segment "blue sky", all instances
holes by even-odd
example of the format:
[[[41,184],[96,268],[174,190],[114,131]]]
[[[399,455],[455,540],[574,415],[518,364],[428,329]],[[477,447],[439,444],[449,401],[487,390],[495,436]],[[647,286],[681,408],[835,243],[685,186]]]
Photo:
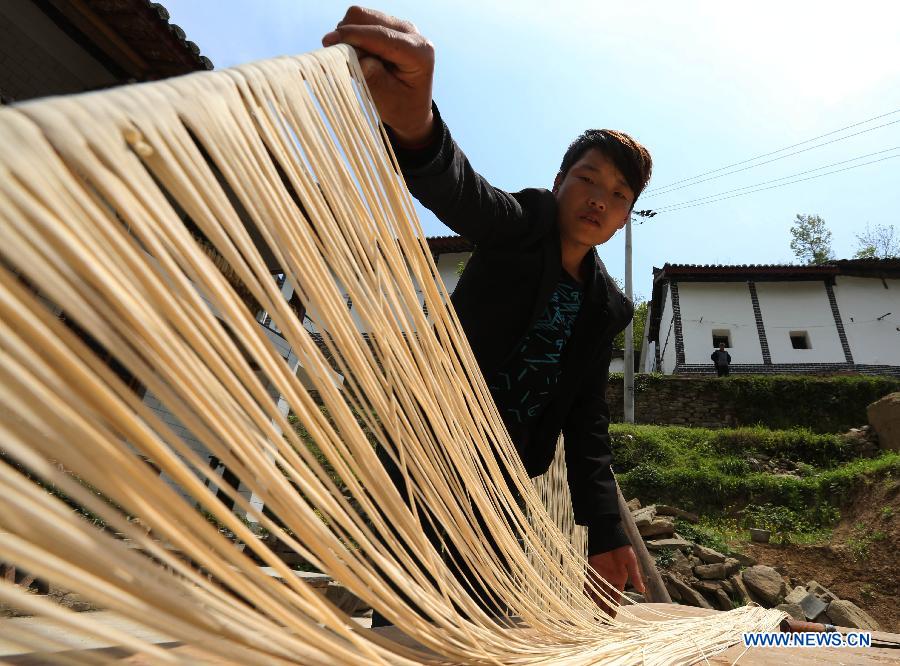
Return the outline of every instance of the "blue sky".
[[[386,0],[372,6],[412,21],[436,45],[435,97],[450,128],[475,167],[496,186],[513,191],[527,187],[550,187],[566,145],[585,128],[603,127],[625,130],[649,147],[654,158],[653,189],[900,109],[900,2],[761,1],[753,3],[571,0],[434,1]],[[833,248],[837,257],[850,257],[856,249],[856,236],[867,224],[900,226],[900,157],[792,185],[659,215],[634,231],[634,276],[637,295],[650,296],[652,267],[672,263],[791,263],[789,226],[797,213],[821,214],[833,233]],[[219,68],[267,57],[312,51],[343,14],[348,3],[325,0],[163,0],[172,18]],[[886,150],[879,154],[834,169],[900,154],[900,112],[827,138],[832,139],[887,123],[894,124],[761,166],[654,197],[649,189],[636,208],[660,208]],[[624,231],[599,249],[612,274],[624,276]],[[429,236],[452,233],[420,207],[422,223]]]

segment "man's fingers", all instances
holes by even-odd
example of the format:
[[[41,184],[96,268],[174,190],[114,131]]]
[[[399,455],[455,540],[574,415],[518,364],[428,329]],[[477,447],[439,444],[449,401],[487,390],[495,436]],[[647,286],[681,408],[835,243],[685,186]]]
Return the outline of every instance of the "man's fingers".
[[[390,15],[377,10],[356,6],[351,6],[347,11],[343,19],[338,23],[338,27],[349,25],[381,25],[399,32],[408,33],[418,33],[416,26],[410,22]]]
[[[372,77],[380,74],[385,69],[382,61],[375,57],[369,56],[360,56],[359,61],[360,69],[367,80]]]
[[[423,63],[433,63],[433,46],[419,34],[409,34],[379,25],[348,25],[339,27],[333,32],[327,34],[323,40],[324,45],[328,46],[341,42],[354,46],[380,58],[396,66],[399,71],[415,71],[423,69]]]

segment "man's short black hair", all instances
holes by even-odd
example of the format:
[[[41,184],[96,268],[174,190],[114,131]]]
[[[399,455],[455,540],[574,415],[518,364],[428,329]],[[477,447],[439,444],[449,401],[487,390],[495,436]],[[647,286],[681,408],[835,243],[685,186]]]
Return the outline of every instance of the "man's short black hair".
[[[652,161],[649,151],[629,135],[619,131],[604,129],[589,129],[574,140],[568,148],[563,158],[558,174],[564,178],[571,166],[576,162],[590,149],[596,149],[614,163],[633,192],[635,202],[646,186],[650,178],[652,170]]]

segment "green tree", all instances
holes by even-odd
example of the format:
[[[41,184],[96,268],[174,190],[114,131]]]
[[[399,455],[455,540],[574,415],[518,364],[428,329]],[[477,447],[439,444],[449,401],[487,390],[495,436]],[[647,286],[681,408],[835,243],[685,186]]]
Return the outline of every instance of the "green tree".
[[[900,239],[893,225],[876,225],[872,228],[868,223],[864,232],[856,236],[858,243],[858,249],[853,258],[900,258]]]
[[[792,238],[790,246],[796,257],[808,264],[817,265],[826,263],[832,259],[831,241],[832,235],[825,225],[824,219],[817,215],[807,214],[809,215],[797,214],[790,230]]]
[[[649,307],[649,301],[641,301],[635,308],[633,322],[633,341],[636,357],[640,354]],[[614,338],[613,347],[617,349],[624,349],[625,331],[622,331]]]

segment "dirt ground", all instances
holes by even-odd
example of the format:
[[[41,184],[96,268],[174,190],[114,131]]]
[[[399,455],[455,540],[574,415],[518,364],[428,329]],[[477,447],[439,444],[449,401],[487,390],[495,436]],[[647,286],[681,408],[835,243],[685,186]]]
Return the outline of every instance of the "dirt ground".
[[[852,601],[878,621],[882,630],[900,633],[900,481],[891,478],[870,483],[862,489],[848,506],[842,510],[842,517],[827,544],[811,546],[796,545],[748,544],[742,550],[764,564],[775,568],[784,575],[797,580],[794,584],[804,584],[813,578],[840,598]]]

